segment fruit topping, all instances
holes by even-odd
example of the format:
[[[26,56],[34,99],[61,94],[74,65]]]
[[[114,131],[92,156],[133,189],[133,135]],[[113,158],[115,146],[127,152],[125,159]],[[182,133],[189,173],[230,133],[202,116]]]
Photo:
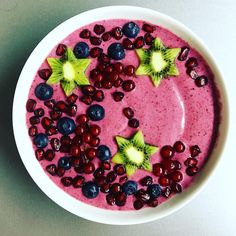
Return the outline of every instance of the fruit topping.
[[[122,44],[125,49],[129,50],[133,50],[134,48],[134,47],[133,43],[130,39],[127,38],[123,39],[123,40]]]
[[[61,56],[62,56],[66,53],[67,47],[67,46],[63,44],[59,44],[56,50],[56,55]],[[49,77],[48,75],[48,77],[47,80]]]
[[[125,193],[124,192],[121,192],[117,193],[115,198],[115,202],[117,206],[124,206],[126,203],[127,197]]]
[[[167,186],[171,183],[170,182],[169,178],[165,176],[161,176],[158,180],[159,184],[162,186]]]
[[[127,22],[127,23],[123,25],[122,30],[123,34],[129,38],[135,38],[138,34],[140,32],[140,28],[139,27],[136,23],[132,22]]]
[[[185,47],[187,46],[183,47],[182,46],[181,51],[178,57],[178,60],[183,61],[185,61],[187,58],[190,50],[189,47]]]
[[[195,166],[190,166],[186,168],[186,174],[190,176],[192,176],[196,174],[197,172],[198,174],[199,168]]]
[[[87,29],[85,29],[80,32],[80,37],[86,39],[90,38],[91,34],[91,32]]]
[[[47,80],[50,76],[52,73],[53,72],[49,69],[42,69],[38,71],[38,74],[40,77],[41,78],[44,80]]]
[[[87,198],[92,199],[97,197],[99,193],[99,188],[97,184],[91,181],[89,181],[83,185],[82,190],[83,195]]]
[[[129,119],[132,119],[134,115],[134,113],[133,109],[129,107],[125,107],[123,110],[123,114]]]
[[[106,200],[108,204],[112,206],[115,205],[116,200],[115,199],[115,195],[113,194],[107,194],[106,196]]]
[[[43,83],[41,83],[37,85],[35,89],[35,96],[40,100],[47,100],[51,99],[51,98],[53,95],[53,91],[52,87],[47,84]]]
[[[141,209],[144,205],[142,202],[143,201],[137,200],[135,200],[133,204],[134,208],[137,210]]]
[[[35,152],[35,155],[37,160],[40,161],[44,159],[44,154],[45,154],[44,150],[40,148],[41,149],[37,149]]]
[[[134,76],[135,72],[135,67],[133,65],[129,65],[125,67],[124,72],[127,76]]]
[[[110,32],[105,32],[104,34],[103,32],[102,39],[104,42],[105,42],[111,39],[111,35]]]
[[[112,43],[108,48],[107,52],[109,57],[115,60],[120,60],[124,58],[125,56],[125,52],[123,47],[122,44],[118,43]]]
[[[162,147],[160,151],[160,155],[164,158],[172,158],[174,155],[175,151],[173,147],[169,145],[166,145]]]
[[[77,175],[77,176],[73,178],[72,183],[73,187],[76,188],[80,188],[84,185],[85,181],[85,178],[83,176],[79,175]]]
[[[93,45],[99,46],[102,42],[102,39],[98,37],[94,36],[93,36],[91,37],[90,38],[90,43]]]
[[[117,91],[112,94],[114,101],[118,102],[122,100],[124,97],[124,93],[122,92]]]
[[[111,157],[111,152],[109,148],[110,147],[108,147],[105,145],[100,145],[97,149],[97,157],[102,161],[106,161],[110,159]]]
[[[153,44],[154,38],[150,33],[146,33],[144,36],[144,40],[147,45],[152,45]]]
[[[61,157],[58,161],[58,166],[66,170],[69,170],[71,167],[71,158],[67,156],[63,156],[65,157]]]
[[[182,143],[184,142],[178,141],[176,142],[175,142],[174,146],[173,146],[175,151],[178,153],[181,153],[185,151],[185,145]]]
[[[37,135],[38,131],[37,127],[35,126],[31,126],[28,131],[29,136],[33,137],[33,136]]]
[[[126,173],[125,168],[123,165],[119,164],[118,164],[114,166],[114,171],[115,171],[117,175],[122,175]]]
[[[64,177],[62,178],[61,179],[61,183],[66,187],[68,187],[72,185],[72,181],[73,181],[72,177]]]
[[[198,66],[198,62],[196,58],[194,57],[189,58],[186,62],[185,65],[187,68],[193,68],[197,66]]]
[[[151,184],[153,185],[149,185],[147,188],[147,193],[149,194],[151,198],[157,198],[161,195],[162,189],[159,184]]]
[[[133,80],[126,80],[122,83],[122,87],[124,91],[129,92],[133,90],[134,90],[135,86],[135,84]]]
[[[153,173],[154,175],[159,177],[163,175],[164,169],[163,171],[163,166],[159,163],[157,163],[153,165]]]
[[[208,84],[208,79],[205,75],[201,75],[203,76],[200,76],[195,79],[195,83],[197,86],[198,87],[202,87]]]
[[[195,158],[187,158],[184,163],[186,166],[189,166],[193,167],[197,165],[198,164],[198,160]]]
[[[53,176],[57,175],[56,174],[56,169],[57,169],[56,165],[52,164],[47,166],[46,167],[46,171]]]
[[[93,29],[96,34],[99,35],[100,35],[105,32],[105,27],[103,25],[97,24],[96,24]]]
[[[190,153],[191,157],[195,157],[199,155],[201,152],[201,151],[198,145],[194,145],[190,147]]]
[[[145,177],[140,180],[140,184],[143,186],[148,186],[152,184],[153,182],[153,180],[151,176],[147,176]]]
[[[88,57],[89,53],[89,47],[87,43],[83,42],[80,42],[76,44],[73,50],[74,54],[77,58],[84,58]]]
[[[96,58],[100,56],[103,51],[104,50],[98,47],[93,47],[92,49],[91,47],[90,53],[89,53],[92,58]]]
[[[86,114],[87,112],[88,117],[93,121],[98,121],[103,119],[105,115],[105,111],[103,107],[97,104],[93,104],[95,105],[92,105],[88,108]]]
[[[141,37],[137,37],[134,42],[134,47],[137,49],[139,49],[143,47],[144,45],[144,40],[143,36],[139,36]]]
[[[39,117],[35,116],[32,116],[32,118],[31,116],[29,120],[31,125],[35,125],[40,123],[40,121]]]
[[[28,99],[26,104],[26,108],[27,112],[33,112],[36,106],[36,101],[32,99]]]
[[[138,188],[137,182],[136,182],[132,180],[129,180],[123,184],[122,188],[123,192],[127,195],[131,195],[136,193],[137,192],[137,188]]]
[[[146,23],[144,25],[143,23],[142,30],[149,33],[153,33],[156,28],[156,27]]]
[[[139,126],[139,120],[135,119],[137,118],[133,118],[128,121],[128,125],[132,128],[138,128]]]
[[[74,132],[74,131],[76,127],[74,120],[70,118],[66,117],[63,117],[59,119],[57,123],[57,128],[60,133],[64,135],[68,135]]]
[[[169,198],[172,192],[170,187],[166,187],[162,192],[162,196],[166,197],[164,198]]]
[[[120,27],[116,27],[112,29],[111,34],[112,37],[118,40],[122,38],[123,37],[123,33],[121,28]]]
[[[40,148],[44,148],[48,145],[49,139],[48,141],[48,136],[42,133],[37,134],[34,138],[34,145],[35,143],[36,147]]]

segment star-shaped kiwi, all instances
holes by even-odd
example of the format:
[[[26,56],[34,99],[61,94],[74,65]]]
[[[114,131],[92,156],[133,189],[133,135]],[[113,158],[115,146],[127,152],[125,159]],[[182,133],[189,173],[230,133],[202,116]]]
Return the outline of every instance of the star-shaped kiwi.
[[[124,165],[128,177],[132,175],[136,172],[137,169],[143,169],[150,172],[152,171],[152,166],[150,162],[150,156],[157,152],[158,148],[145,143],[143,134],[141,131],[137,131],[132,138],[128,139],[126,139],[120,136],[116,136],[115,138],[117,142],[118,146],[118,152],[113,156],[112,161],[113,163],[120,164]]]
[[[136,71],[136,75],[149,75],[153,83],[156,87],[159,85],[161,80],[169,76],[175,76],[179,75],[179,72],[175,64],[175,60],[181,49],[179,48],[167,48],[162,42],[159,38],[155,38],[155,39],[152,46],[148,49],[136,49],[136,53],[137,53],[140,60],[140,64]]]
[[[85,71],[89,65],[91,61],[90,59],[77,59],[74,54],[71,48],[68,48],[64,58],[47,58],[47,61],[50,66],[52,70],[52,74],[51,75],[47,81],[47,84],[51,84],[49,85],[55,84],[60,82],[62,87],[62,88],[67,96],[69,96],[76,87],[79,86],[88,85],[89,81],[85,74]]]

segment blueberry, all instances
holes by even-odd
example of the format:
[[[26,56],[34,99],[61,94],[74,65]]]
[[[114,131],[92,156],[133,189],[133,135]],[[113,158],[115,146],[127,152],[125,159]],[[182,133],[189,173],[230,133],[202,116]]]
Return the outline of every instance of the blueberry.
[[[103,107],[97,104],[93,104],[95,105],[91,105],[87,110],[87,114],[92,121],[98,121],[103,119],[105,115],[105,111]]]
[[[99,188],[96,183],[95,183],[91,181],[88,182],[84,184],[86,185],[83,185],[82,190],[83,195],[88,198],[90,199],[95,198],[98,196],[99,192]]]
[[[57,128],[60,133],[64,135],[68,135],[74,132],[74,131],[76,127],[74,120],[70,119],[72,118],[65,117],[63,117],[59,119],[57,124]]]
[[[67,170],[71,168],[71,161],[70,157],[63,156],[65,157],[61,157],[58,161],[58,166],[63,168],[63,169]]]
[[[122,28],[123,34],[128,37],[131,38],[135,38],[138,34],[140,31],[140,29],[138,25],[133,22],[129,22],[125,24]]]
[[[87,43],[83,42],[80,42],[76,44],[74,48],[74,53],[77,58],[84,58],[88,57],[89,53],[89,47]]]
[[[138,188],[137,182],[130,180],[128,181],[127,182],[123,184],[123,188],[122,188],[126,195],[131,195],[137,192],[137,188]]]
[[[49,139],[48,141],[48,136],[46,134],[41,133],[37,134],[34,138],[34,144],[39,148],[44,148],[48,145]]]
[[[124,58],[125,56],[125,52],[123,46],[119,43],[112,43],[108,48],[108,56],[113,59],[116,60],[120,60]]]
[[[35,89],[35,96],[40,100],[46,100],[51,99],[51,98],[53,95],[53,91],[52,87],[45,83],[41,83],[37,85]]]
[[[159,184],[151,184],[153,185],[149,185],[147,188],[147,190],[148,194],[152,197],[150,198],[158,198],[161,194],[162,189],[161,188]]]
[[[111,152],[109,148],[110,147],[108,147],[105,145],[100,145],[97,149],[97,157],[102,161],[106,161],[110,159],[111,157]]]

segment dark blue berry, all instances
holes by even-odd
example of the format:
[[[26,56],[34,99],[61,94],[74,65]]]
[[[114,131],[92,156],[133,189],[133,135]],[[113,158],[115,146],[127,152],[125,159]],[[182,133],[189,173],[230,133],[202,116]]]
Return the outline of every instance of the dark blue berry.
[[[46,134],[41,133],[37,134],[34,138],[34,144],[39,148],[44,148],[48,145],[49,139],[48,141],[48,136]]]
[[[84,196],[90,199],[95,198],[98,196],[99,192],[99,188],[97,184],[91,181],[90,181],[86,183],[85,183],[82,188],[82,192]]]
[[[97,104],[93,104],[95,105],[91,105],[87,110],[87,114],[92,121],[98,121],[103,119],[105,115],[105,111],[103,107]]]
[[[53,91],[52,87],[45,83],[41,83],[37,85],[35,89],[35,96],[40,100],[47,100],[51,99],[51,98],[53,95]]]
[[[161,194],[162,190],[159,184],[151,184],[153,185],[149,185],[147,188],[147,190],[148,194],[152,197],[150,198],[158,198]]]
[[[116,60],[120,60],[124,58],[125,56],[125,52],[123,47],[122,44],[118,43],[112,43],[108,48],[108,56],[113,59]]]
[[[80,42],[76,44],[74,48],[74,53],[77,58],[84,58],[88,57],[89,53],[89,47],[87,43],[83,42]]]
[[[122,188],[126,195],[131,195],[137,192],[137,188],[138,188],[137,182],[130,180],[128,181],[127,182],[123,184],[123,188]]]
[[[105,145],[100,145],[97,149],[97,157],[102,161],[106,161],[110,159],[111,157],[111,152],[109,148],[110,147],[108,147]]]
[[[130,38],[135,38],[138,34],[140,31],[140,29],[138,25],[133,22],[129,22],[125,24],[122,29],[124,35]]]
[[[65,117],[63,117],[59,119],[57,124],[57,128],[60,133],[64,135],[68,135],[74,132],[74,131],[76,127],[74,120],[70,119],[72,118]]]
[[[71,158],[69,157],[63,156],[65,157],[61,157],[58,161],[58,166],[66,170],[70,169],[71,167]]]

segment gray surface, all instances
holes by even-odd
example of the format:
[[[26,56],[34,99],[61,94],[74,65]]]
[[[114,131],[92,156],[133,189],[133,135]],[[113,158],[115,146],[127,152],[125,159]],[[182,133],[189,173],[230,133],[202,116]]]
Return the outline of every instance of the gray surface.
[[[137,5],[151,8],[167,14],[184,23],[199,35],[211,49],[223,71],[230,98],[231,106],[235,105],[236,97],[235,69],[236,37],[235,25],[236,21],[235,13],[236,9],[235,1],[223,0],[214,1],[210,0],[206,1],[191,0],[177,1],[149,0],[148,4],[143,1],[122,0],[116,1],[99,1],[88,0],[54,1],[6,0],[0,0],[0,101],[0,186],[0,236],[17,235],[21,236],[68,235],[148,235],[215,235],[235,235],[234,225],[236,217],[235,197],[236,193],[235,186],[235,179],[236,153],[233,147],[236,128],[235,122],[231,126],[231,132],[221,166],[206,188],[196,199],[176,213],[164,219],[147,224],[121,227],[98,224],[87,221],[73,215],[59,207],[42,193],[28,175],[18,155],[13,138],[11,123],[11,109],[14,90],[20,72],[27,57],[40,40],[44,36],[58,24],[70,17],[88,9],[106,5],[121,4]],[[231,120],[235,120],[236,111],[231,110]]]

